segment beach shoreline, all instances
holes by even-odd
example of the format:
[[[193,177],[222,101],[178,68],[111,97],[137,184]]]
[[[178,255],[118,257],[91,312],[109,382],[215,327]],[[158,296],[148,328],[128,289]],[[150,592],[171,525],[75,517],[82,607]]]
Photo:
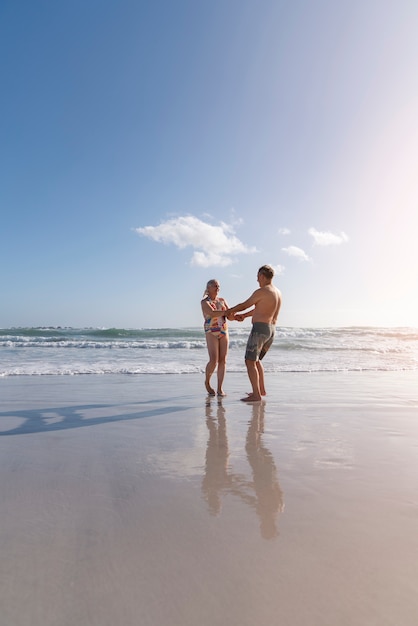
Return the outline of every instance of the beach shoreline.
[[[245,374],[226,374],[226,398],[208,398],[203,388],[203,376],[195,374],[13,377],[0,379],[0,437],[2,525],[1,624],[19,626],[111,625],[119,623],[129,626],[252,624],[266,626],[274,623],[329,626],[365,624],[415,626],[418,603],[415,590],[418,579],[416,560],[418,507],[416,489],[418,434],[416,372],[284,373],[266,376],[268,398],[251,406],[238,401],[249,388]]]

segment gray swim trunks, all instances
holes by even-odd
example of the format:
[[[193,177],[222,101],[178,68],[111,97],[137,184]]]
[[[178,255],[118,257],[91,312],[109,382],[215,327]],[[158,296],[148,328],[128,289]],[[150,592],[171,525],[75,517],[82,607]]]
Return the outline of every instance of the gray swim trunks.
[[[275,325],[261,322],[255,322],[253,324],[251,332],[248,339],[245,356],[245,359],[252,361],[262,360],[273,342],[275,333]]]

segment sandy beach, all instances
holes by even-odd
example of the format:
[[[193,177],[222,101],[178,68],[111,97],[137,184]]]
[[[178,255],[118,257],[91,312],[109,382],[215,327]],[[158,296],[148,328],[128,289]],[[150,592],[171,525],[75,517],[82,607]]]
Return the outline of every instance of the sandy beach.
[[[248,388],[245,375],[227,374],[225,399],[207,398],[200,375],[13,377],[0,380],[1,559],[0,626],[220,626],[226,624],[233,626],[416,626],[418,611],[418,437],[416,371],[404,372],[284,374],[267,377],[269,395],[264,402],[248,406],[238,400]]]

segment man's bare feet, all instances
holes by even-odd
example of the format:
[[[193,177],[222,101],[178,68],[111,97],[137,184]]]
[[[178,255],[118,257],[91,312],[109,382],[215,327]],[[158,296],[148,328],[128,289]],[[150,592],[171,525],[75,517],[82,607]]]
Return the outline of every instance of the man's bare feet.
[[[205,387],[209,395],[216,396],[215,391],[210,385],[208,381],[205,381]]]
[[[222,390],[218,390],[217,395],[217,396],[221,397],[225,397],[226,395],[226,393]]]
[[[241,398],[241,401],[250,403],[251,402],[258,402],[262,400],[261,396],[254,396],[254,394],[250,393],[252,394],[248,394],[247,397]]]

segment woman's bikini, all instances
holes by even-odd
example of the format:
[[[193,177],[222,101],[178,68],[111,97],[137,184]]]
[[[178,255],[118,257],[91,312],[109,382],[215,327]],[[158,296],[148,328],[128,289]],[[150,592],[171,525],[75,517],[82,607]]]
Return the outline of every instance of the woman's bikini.
[[[227,332],[227,324],[226,319],[223,315],[218,317],[211,317],[205,318],[204,327],[205,333],[209,332],[219,339],[226,336]],[[210,307],[215,311],[220,310],[216,307],[219,302],[223,308],[219,311],[226,310],[224,303],[224,301],[219,299],[215,300],[211,300],[208,295],[206,300]]]

